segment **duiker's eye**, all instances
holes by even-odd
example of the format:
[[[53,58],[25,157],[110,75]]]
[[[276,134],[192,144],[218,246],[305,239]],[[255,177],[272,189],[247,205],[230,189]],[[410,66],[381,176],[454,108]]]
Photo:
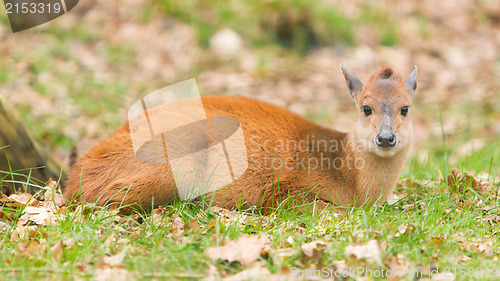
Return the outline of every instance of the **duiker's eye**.
[[[404,106],[401,110],[401,115],[406,116],[408,113],[408,106]]]
[[[367,116],[368,116],[372,114],[372,109],[368,106],[363,106],[362,109],[363,107],[363,111],[366,117]]]

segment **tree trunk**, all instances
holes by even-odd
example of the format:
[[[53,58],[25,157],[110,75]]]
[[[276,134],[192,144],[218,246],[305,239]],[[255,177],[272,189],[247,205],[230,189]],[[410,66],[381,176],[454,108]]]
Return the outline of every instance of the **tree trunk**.
[[[49,153],[43,147],[28,131],[24,125],[11,111],[6,101],[0,95],[0,191],[9,194],[21,189],[26,189],[29,191],[37,191],[36,185],[42,185],[51,178],[56,181],[60,180],[62,183],[66,178],[66,168]]]

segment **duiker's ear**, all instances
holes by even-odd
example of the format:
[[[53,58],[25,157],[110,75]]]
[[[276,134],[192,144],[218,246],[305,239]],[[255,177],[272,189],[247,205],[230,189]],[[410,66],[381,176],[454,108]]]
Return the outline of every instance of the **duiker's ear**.
[[[363,84],[356,76],[352,74],[342,65],[340,65],[342,71],[346,81],[349,90],[353,98],[357,98],[355,97],[361,92],[363,85]]]
[[[405,83],[407,90],[411,96],[412,95],[413,95],[417,87],[416,77],[417,75],[417,66],[414,66],[409,76],[405,79]]]

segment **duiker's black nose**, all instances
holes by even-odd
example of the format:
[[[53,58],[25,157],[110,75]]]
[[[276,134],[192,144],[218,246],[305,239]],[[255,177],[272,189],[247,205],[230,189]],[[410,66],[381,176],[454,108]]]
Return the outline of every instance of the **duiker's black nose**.
[[[376,138],[376,144],[380,147],[386,147],[384,148],[390,147],[394,147],[396,144],[396,136],[392,133],[379,133]]]

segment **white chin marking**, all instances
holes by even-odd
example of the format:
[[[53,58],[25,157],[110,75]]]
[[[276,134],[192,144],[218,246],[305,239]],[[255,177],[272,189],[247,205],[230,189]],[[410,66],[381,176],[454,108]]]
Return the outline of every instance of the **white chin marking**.
[[[379,156],[382,157],[391,157],[395,155],[397,151],[396,147],[388,148],[390,149],[382,148],[377,147],[374,152]]]

